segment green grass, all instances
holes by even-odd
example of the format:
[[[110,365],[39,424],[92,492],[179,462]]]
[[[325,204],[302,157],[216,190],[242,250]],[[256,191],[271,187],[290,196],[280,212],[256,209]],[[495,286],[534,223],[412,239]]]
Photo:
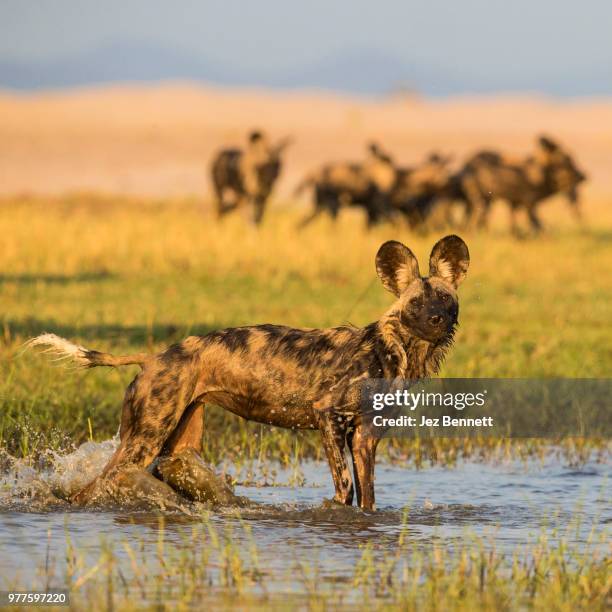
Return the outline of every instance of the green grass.
[[[430,249],[441,234],[413,236],[406,228],[386,226],[367,233],[359,216],[346,213],[337,226],[323,221],[298,234],[294,228],[299,215],[290,210],[273,211],[259,232],[246,225],[238,215],[219,226],[192,201],[147,202],[82,195],[55,199],[22,198],[0,202],[0,430],[0,444],[19,454],[30,454],[49,445],[56,447],[89,438],[89,422],[95,439],[106,439],[117,430],[122,394],[136,369],[76,372],[56,367],[41,355],[20,352],[23,342],[42,331],[55,332],[94,348],[116,352],[155,351],[190,334],[198,334],[228,326],[268,322],[300,326],[325,327],[350,322],[360,326],[376,319],[392,301],[376,279],[373,261],[378,246],[388,238],[402,239],[417,253],[424,274]],[[471,267],[460,293],[460,330],[441,374],[456,377],[607,377],[612,372],[611,286],[608,273],[612,263],[611,218],[602,204],[599,227],[581,228],[561,222],[541,239],[517,241],[499,224],[486,234],[464,235],[471,252]],[[208,433],[208,458],[219,460],[217,450],[245,443],[253,455],[260,453],[262,444],[280,459],[293,455],[293,434],[246,424],[211,408]],[[318,453],[318,448],[305,435],[304,452]],[[262,434],[253,442],[252,430]]]
[[[292,211],[274,211],[259,232],[233,217],[219,227],[192,201],[150,202],[82,195],[68,198],[23,198],[0,202],[0,450],[34,460],[46,450],[68,448],[90,438],[105,440],[117,431],[122,395],[137,369],[74,371],[52,365],[43,355],[21,351],[25,340],[44,331],[54,332],[94,348],[116,352],[155,351],[183,337],[227,326],[269,322],[300,326],[324,327],[350,322],[361,326],[376,319],[392,301],[375,277],[373,258],[380,243],[391,238],[402,240],[415,251],[426,273],[429,250],[440,234],[412,236],[406,228],[381,227],[367,234],[358,216],[346,214],[336,227],[324,221],[299,234],[294,228],[299,215]],[[316,562],[298,562],[287,571],[302,586],[287,595],[265,593],[266,570],[258,565],[256,544],[248,551],[235,549],[227,532],[215,532],[207,518],[185,533],[185,546],[164,545],[160,528],[161,557],[151,557],[150,548],[126,541],[121,552],[106,546],[96,563],[88,563],[76,546],[53,564],[54,585],[70,588],[75,609],[140,609],[143,592],[150,608],[212,606],[216,609],[292,607],[320,610],[355,603],[366,609],[447,610],[548,610],[605,609],[611,586],[607,561],[590,550],[544,539],[513,556],[498,555],[490,544],[468,536],[458,549],[448,549],[435,539],[418,549],[400,535],[396,550],[376,556],[368,546],[347,582],[320,583]],[[612,248],[612,210],[605,201],[598,204],[598,226],[581,228],[551,218],[552,231],[538,240],[515,241],[499,223],[487,234],[465,236],[473,260],[461,293],[460,329],[442,375],[460,377],[609,377],[612,371],[612,327],[610,323]],[[322,458],[317,433],[295,433],[248,423],[213,407],[207,411],[204,451],[207,460],[221,467],[247,467],[247,476],[273,481],[276,462],[292,467],[295,484],[300,482],[300,463],[305,457]],[[429,462],[451,465],[462,458],[500,460],[508,457],[537,458],[549,451],[543,440],[393,440],[381,446],[383,458],[421,467]],[[595,453],[602,462],[610,455],[607,440],[567,439],[556,449],[565,460],[576,464]],[[117,552],[133,558],[134,575],[120,574]],[[50,569],[41,567],[41,586]]]

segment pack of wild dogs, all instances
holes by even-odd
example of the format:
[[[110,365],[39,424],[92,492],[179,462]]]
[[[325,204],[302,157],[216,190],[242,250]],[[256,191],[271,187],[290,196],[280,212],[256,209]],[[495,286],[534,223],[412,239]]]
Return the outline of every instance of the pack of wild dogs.
[[[493,150],[481,150],[457,165],[451,156],[432,151],[420,164],[405,168],[396,164],[392,155],[376,143],[368,144],[363,161],[335,162],[327,163],[308,174],[295,188],[295,197],[310,191],[313,203],[311,212],[298,224],[301,229],[324,213],[335,220],[343,209],[353,206],[364,210],[368,227],[384,221],[395,222],[404,221],[413,229],[440,229],[444,227],[460,227],[466,229],[483,229],[487,227],[492,203],[497,200],[504,200],[509,207],[512,232],[521,234],[517,216],[525,216],[530,230],[536,233],[543,229],[538,212],[540,203],[557,194],[565,195],[577,220],[582,216],[578,188],[586,179],[585,173],[579,168],[572,155],[549,136],[538,136],[534,150],[522,158],[513,157]],[[272,144],[263,132],[253,131],[243,149],[227,149],[219,152],[212,163],[212,180],[218,217],[240,208],[247,209],[254,223],[261,224],[267,203],[282,169],[283,156],[290,138]]]

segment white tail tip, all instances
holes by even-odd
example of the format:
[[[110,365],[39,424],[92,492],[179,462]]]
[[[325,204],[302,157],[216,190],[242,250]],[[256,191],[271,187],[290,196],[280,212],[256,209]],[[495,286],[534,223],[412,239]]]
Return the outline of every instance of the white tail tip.
[[[71,359],[81,366],[85,366],[89,365],[89,361],[87,357],[87,349],[55,334],[49,333],[45,333],[33,338],[26,343],[26,348],[38,346],[47,347],[46,353],[50,353],[59,357],[59,359]]]

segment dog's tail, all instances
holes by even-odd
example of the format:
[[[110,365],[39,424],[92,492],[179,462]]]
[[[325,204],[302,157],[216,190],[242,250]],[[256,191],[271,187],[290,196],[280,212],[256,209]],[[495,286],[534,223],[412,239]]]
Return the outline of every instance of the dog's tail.
[[[57,356],[60,360],[65,359],[69,359],[75,362],[79,366],[85,368],[91,368],[101,366],[105,366],[114,367],[133,364],[137,364],[143,367],[153,356],[143,353],[121,356],[115,356],[110,354],[88,349],[54,334],[49,333],[45,333],[33,338],[26,343],[26,348],[33,347],[47,347],[44,352]]]

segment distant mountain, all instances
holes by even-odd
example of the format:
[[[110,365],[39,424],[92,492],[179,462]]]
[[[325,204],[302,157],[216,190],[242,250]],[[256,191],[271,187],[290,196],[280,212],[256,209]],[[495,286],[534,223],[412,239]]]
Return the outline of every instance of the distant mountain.
[[[201,61],[188,54],[175,50],[148,43],[139,43],[117,42],[90,51],[78,56],[39,62],[0,62],[0,87],[29,90],[70,87],[101,83],[133,81],[154,81],[170,79],[193,79],[224,83],[225,71]]]
[[[384,93],[399,85],[414,86],[438,94],[439,84],[449,79],[433,79],[422,69],[405,65],[400,59],[372,50],[357,50],[319,61],[310,66],[298,67],[288,72],[254,74],[223,66],[186,53],[152,44],[119,42],[98,48],[79,56],[50,61],[24,63],[0,62],[0,87],[28,90],[69,87],[111,82],[146,82],[176,79],[189,79],[227,85],[257,85],[276,88],[319,88],[365,94]]]
[[[460,89],[461,85],[450,75],[434,69],[407,63],[397,57],[370,49],[355,49],[319,61],[307,67],[294,69],[290,74],[281,74],[269,79],[268,85],[285,88],[296,88],[301,87],[318,88],[364,94],[379,94],[397,90],[415,91],[431,95],[447,94]]]
[[[498,91],[531,91],[562,96],[604,94],[612,94],[612,82],[605,68],[579,72],[572,74],[562,72],[547,74],[539,78],[528,74],[510,77],[501,73],[487,76],[468,74],[415,64],[374,49],[352,49],[301,67],[297,66],[290,71],[248,73],[237,68],[219,65],[215,62],[185,52],[151,43],[118,41],[77,56],[38,62],[0,62],[0,88],[27,90],[74,87],[113,82],[150,82],[179,79],[192,80],[223,85],[253,85],[275,88],[317,88],[361,94],[383,94],[398,90],[411,91],[433,96],[466,93],[486,93]]]

